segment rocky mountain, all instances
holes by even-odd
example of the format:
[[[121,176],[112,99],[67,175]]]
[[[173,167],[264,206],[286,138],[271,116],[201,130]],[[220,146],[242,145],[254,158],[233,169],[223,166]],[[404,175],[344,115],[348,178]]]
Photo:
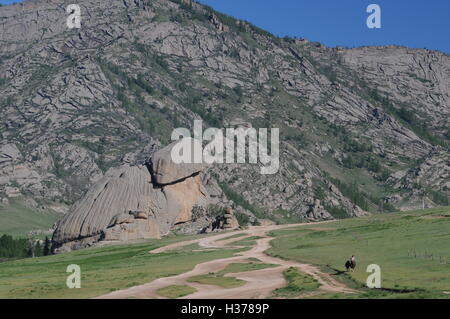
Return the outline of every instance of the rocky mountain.
[[[143,181],[151,179],[145,164],[153,152],[169,144],[173,129],[180,127],[192,128],[195,119],[202,119],[205,126],[223,128],[237,127],[280,128],[280,170],[274,175],[261,175],[256,164],[216,164],[206,170],[204,177],[216,185],[214,189],[244,222],[268,219],[278,222],[289,222],[357,216],[384,211],[450,204],[450,56],[435,51],[397,47],[330,48],[305,39],[279,38],[250,24],[214,11],[209,7],[187,1],[165,0],[77,1],[81,8],[81,28],[68,29],[66,8],[70,1],[33,0],[0,8],[0,135],[0,198],[22,196],[37,207],[66,211],[75,203],[70,216],[95,216],[96,206],[84,206],[90,198],[101,196],[111,199],[107,214],[99,219],[88,217],[82,227],[79,220],[69,224],[77,226],[54,235],[66,238],[97,233],[109,225],[113,218],[127,220],[113,200],[127,185],[140,188],[144,195],[156,198],[157,190],[145,189]],[[116,190],[102,195],[98,185],[117,185]],[[135,207],[131,211],[140,209],[140,199],[128,197]],[[164,222],[171,228],[175,223],[173,216]],[[124,173],[137,176],[128,180],[120,175]],[[186,220],[192,220],[192,211],[188,211]],[[148,228],[148,232],[156,234],[157,230]]]

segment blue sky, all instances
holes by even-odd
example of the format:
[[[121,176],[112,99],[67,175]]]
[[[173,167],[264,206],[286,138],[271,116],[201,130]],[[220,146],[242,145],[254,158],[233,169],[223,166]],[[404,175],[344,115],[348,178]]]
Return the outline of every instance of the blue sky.
[[[342,45],[351,47],[355,46],[370,45],[399,44],[417,48],[437,49],[450,54],[450,0],[287,0],[199,0],[217,10],[248,21],[279,36],[287,35],[307,38],[312,41],[317,41],[330,46]],[[366,20],[369,15],[366,11],[367,6],[374,3],[380,5],[382,29],[367,29]]]
[[[366,45],[378,45],[395,44],[418,48],[436,49],[450,54],[450,0],[199,0],[199,2],[206,4],[217,10],[248,21],[279,36],[285,35],[302,37],[331,46],[339,45],[352,47]],[[373,3],[380,5],[382,29],[367,29],[366,20],[369,15],[366,11],[367,6]],[[0,0],[3,5],[18,1],[11,0]]]

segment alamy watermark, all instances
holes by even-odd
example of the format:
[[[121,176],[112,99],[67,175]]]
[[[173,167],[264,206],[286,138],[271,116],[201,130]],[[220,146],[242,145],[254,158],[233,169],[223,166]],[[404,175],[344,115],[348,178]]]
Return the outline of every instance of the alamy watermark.
[[[378,29],[381,28],[381,7],[377,4],[371,4],[367,7],[366,11],[367,13],[371,13],[368,17],[366,21],[366,24],[369,29],[374,29],[374,28]]]
[[[67,278],[66,282],[66,286],[70,289],[77,288],[81,288],[81,269],[79,265],[75,264],[71,264],[70,266],[69,264],[66,270],[67,273],[71,273]]]
[[[371,264],[367,266],[366,271],[366,272],[371,273],[367,278],[366,283],[367,287],[370,288],[381,288],[381,268],[379,265],[375,264]]]
[[[66,11],[69,15],[67,18],[66,23],[68,28],[70,29],[77,28],[81,28],[81,9],[79,5],[75,4],[71,4],[67,6]]]
[[[203,132],[202,120],[195,120],[193,128],[193,136],[188,128],[178,128],[173,131],[171,137],[172,141],[180,141],[172,148],[171,155],[172,161],[177,164],[184,163],[212,164],[215,163],[244,163],[261,164],[260,173],[265,175],[278,173],[279,167],[279,128],[270,128],[270,156],[268,146],[268,137],[269,129],[265,128],[231,128],[222,129],[214,128],[208,128]],[[204,147],[204,141],[211,141]]]

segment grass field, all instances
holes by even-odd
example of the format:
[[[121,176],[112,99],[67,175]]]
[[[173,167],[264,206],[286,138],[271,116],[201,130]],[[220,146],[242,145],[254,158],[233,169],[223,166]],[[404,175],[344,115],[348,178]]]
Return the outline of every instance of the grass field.
[[[244,239],[239,240],[232,243],[232,245],[239,246],[253,246],[256,244],[256,240],[263,238],[264,237],[256,236],[252,236]]]
[[[156,240],[149,240],[138,243],[123,245],[115,245],[96,248],[90,248],[63,254],[0,263],[0,298],[86,298],[98,296],[112,291],[146,283],[158,278],[179,274],[191,270],[196,264],[207,261],[232,256],[237,250],[195,251],[188,249],[167,252],[156,254],[150,254],[149,251],[171,243],[193,239],[200,236],[174,236]],[[76,264],[81,267],[81,289],[68,289],[66,285],[67,278],[70,274],[66,273],[67,265]]]
[[[168,297],[166,298],[174,299],[182,297],[193,293],[197,291],[195,288],[185,285],[170,285],[172,286],[165,287],[158,290],[157,289],[157,293],[161,296]]]
[[[233,235],[223,238],[217,241],[223,241],[232,239],[241,237],[245,236],[245,233],[240,233]]]
[[[272,231],[269,235],[275,237],[268,253],[278,257],[317,265],[350,288],[358,290],[357,294],[326,294],[316,289],[318,285],[310,276],[291,268],[284,273],[288,283],[287,287],[274,290],[274,296],[284,298],[308,297],[319,298],[450,298],[450,282],[450,207],[419,211],[379,214],[361,218],[339,220],[325,223],[300,226],[283,230]],[[25,259],[0,263],[0,298],[87,298],[102,295],[118,289],[122,289],[150,282],[157,278],[175,275],[191,270],[198,263],[232,256],[237,252],[249,248],[244,246],[238,249],[201,249],[198,243],[157,254],[149,254],[150,250],[171,244],[211,235],[185,235],[169,236],[159,240],[150,240],[85,249],[59,255]],[[273,267],[254,258],[245,263],[235,263],[218,272],[190,278],[190,281],[216,285],[226,288],[242,286],[245,282],[232,277],[224,277],[227,274]],[[381,289],[369,289],[365,286],[368,275],[366,269],[369,264],[378,264],[381,268]],[[69,274],[65,271],[70,263],[81,266],[81,289],[68,289],[65,283]],[[189,293],[184,286],[169,287],[161,292],[167,296],[180,296]],[[348,273],[344,271],[344,263],[353,254],[358,259],[355,272]],[[253,245],[257,238],[249,237],[237,241],[244,245]]]
[[[236,273],[256,270],[268,268],[277,266],[279,265],[268,264],[257,262],[251,261],[248,263],[234,263],[230,264],[225,268],[223,270],[216,273],[212,273],[205,275],[194,276],[188,279],[189,282],[195,282],[203,284],[216,285],[225,288],[233,288],[241,286],[247,282],[233,277],[224,277],[225,274],[232,273]]]
[[[219,275],[216,273],[210,273],[210,274],[194,276],[189,278],[187,281],[190,282],[203,284],[210,285],[215,285],[224,288],[234,288],[242,286],[246,283],[245,281],[232,277],[224,277],[223,275]]]
[[[54,212],[40,212],[27,207],[19,200],[11,200],[9,205],[0,204],[0,235],[5,234],[15,237],[26,237],[29,231],[38,229],[43,230],[48,230],[62,215]],[[46,237],[45,236],[37,236],[39,237]]]
[[[368,217],[340,220],[319,225],[307,225],[292,229],[275,231],[269,234],[277,238],[271,242],[273,247],[267,253],[279,257],[319,265],[323,270],[331,273],[351,286],[359,288],[365,286],[368,275],[366,271],[367,265],[376,264],[381,267],[381,282],[383,290],[363,290],[367,297],[388,297],[386,291],[399,297],[450,297],[443,291],[450,291],[450,207],[426,210],[373,215]],[[344,263],[351,255],[355,255],[357,259],[357,267],[354,273],[344,273]]]
[[[299,293],[303,293],[312,291],[316,291],[320,286],[317,280],[312,277],[312,276],[307,274],[300,271],[297,268],[291,267],[283,272],[284,277],[288,283],[286,287],[281,288],[277,289],[273,292],[275,297],[282,297],[289,298],[294,296],[298,296]]]

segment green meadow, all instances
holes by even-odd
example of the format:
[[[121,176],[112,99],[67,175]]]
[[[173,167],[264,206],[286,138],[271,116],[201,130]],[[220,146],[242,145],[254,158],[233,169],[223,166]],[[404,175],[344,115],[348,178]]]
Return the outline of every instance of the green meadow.
[[[196,264],[215,259],[229,257],[239,250],[214,250],[197,251],[187,248],[155,254],[149,254],[150,250],[173,243],[197,238],[200,236],[171,236],[158,240],[148,240],[137,243],[124,245],[113,245],[96,248],[90,248],[62,254],[36,258],[30,258],[0,263],[0,298],[89,298],[105,294],[116,290],[146,283],[160,277],[165,277],[179,274],[191,270]],[[66,273],[67,265],[76,264],[81,267],[81,289],[68,289],[65,282],[70,273]]]
[[[263,238],[259,236],[252,236],[244,239],[239,240],[231,243],[233,244],[231,245],[238,246],[252,246],[256,245],[256,240]]]
[[[272,248],[267,252],[271,255],[283,258],[317,265],[351,287],[361,289],[361,295],[350,297],[396,297],[407,298],[450,297],[446,292],[450,290],[450,207],[442,207],[426,210],[378,214],[367,217],[340,220],[316,225],[307,225],[285,230],[272,231],[270,235],[277,237],[271,242]],[[365,289],[367,277],[371,274],[366,271],[369,264],[378,264],[381,269],[381,289]],[[345,261],[355,254],[357,261],[357,266],[354,272],[345,272]]]
[[[165,287],[158,290],[157,289],[157,294],[166,297],[170,299],[174,299],[182,297],[196,292],[197,291],[195,288],[185,285],[170,285],[172,286]]]
[[[299,271],[296,267],[291,267],[283,272],[283,274],[287,282],[286,287],[279,288],[273,291],[273,295],[276,297],[291,298],[307,292],[316,291],[320,286],[319,282],[310,275]]]
[[[10,205],[0,204],[0,236],[4,234],[10,235],[16,238],[18,237],[25,238],[30,230],[49,230],[52,226],[62,215],[51,211],[47,212],[37,211],[26,206],[19,200],[10,199]],[[36,236],[43,239],[46,235]]]
[[[326,294],[317,289],[317,281],[293,268],[283,273],[288,283],[287,287],[274,290],[274,297],[287,298],[305,297],[318,298],[449,298],[450,288],[450,207],[427,210],[378,214],[367,217],[338,220],[326,223],[305,225],[283,230],[272,231],[269,235],[275,237],[267,253],[281,258],[314,264],[348,286],[359,292],[354,294]],[[150,250],[170,244],[203,237],[208,235],[178,235],[126,244],[118,244],[80,250],[62,254],[43,257],[22,259],[0,263],[0,298],[87,298],[99,296],[116,290],[146,283],[158,278],[175,275],[191,270],[198,263],[228,257],[253,245],[257,238],[250,237],[238,241],[242,248],[213,250],[203,249],[194,244],[157,254],[149,254]],[[221,271],[193,278],[189,280],[230,288],[245,284],[241,280],[231,277],[224,277],[225,274],[274,267],[253,259],[246,263],[231,264]],[[381,289],[369,289],[365,287],[368,274],[366,270],[369,264],[378,264],[381,269]],[[66,272],[67,266],[75,263],[81,267],[81,289],[69,289],[66,285],[67,278],[70,274]],[[180,296],[190,293],[185,286],[174,286],[161,291],[165,296]],[[353,254],[358,259],[355,272],[345,272],[344,262]]]
[[[223,275],[230,273],[237,273],[257,270],[279,266],[274,264],[268,264],[252,261],[250,259],[248,263],[233,263],[228,265],[222,270],[216,273],[211,273],[204,275],[193,276],[188,279],[188,282],[194,282],[204,284],[212,285],[216,285],[225,288],[233,288],[243,286],[246,282],[242,280],[232,277],[226,277]]]

